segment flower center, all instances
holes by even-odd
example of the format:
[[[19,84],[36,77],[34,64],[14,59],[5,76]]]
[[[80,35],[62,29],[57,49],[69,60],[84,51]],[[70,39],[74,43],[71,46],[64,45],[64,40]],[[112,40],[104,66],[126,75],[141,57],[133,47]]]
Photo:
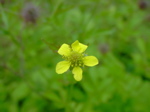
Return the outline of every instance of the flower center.
[[[69,56],[65,58],[67,61],[71,62],[71,67],[75,67],[79,66],[83,67],[84,65],[82,59],[84,56],[85,55],[74,51],[73,50]]]

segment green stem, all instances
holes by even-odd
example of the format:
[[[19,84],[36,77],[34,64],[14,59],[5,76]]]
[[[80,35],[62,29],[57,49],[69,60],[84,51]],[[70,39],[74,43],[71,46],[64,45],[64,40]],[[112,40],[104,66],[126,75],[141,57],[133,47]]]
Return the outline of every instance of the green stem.
[[[67,101],[66,105],[67,103],[66,108],[66,112],[72,112],[71,107],[71,105],[70,105],[72,102],[72,96],[73,88],[73,84],[71,82],[68,86],[68,87],[67,91],[68,89],[67,93],[68,91],[67,96]]]

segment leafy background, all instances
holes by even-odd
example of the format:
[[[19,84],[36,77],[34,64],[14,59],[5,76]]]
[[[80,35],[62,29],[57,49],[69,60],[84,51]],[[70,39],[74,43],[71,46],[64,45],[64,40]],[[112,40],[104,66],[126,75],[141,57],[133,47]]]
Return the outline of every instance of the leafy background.
[[[0,112],[149,112],[150,110],[150,29],[150,2],[145,0],[65,0],[0,0],[1,4],[0,5]],[[77,83],[73,78],[71,71],[69,71],[61,75],[56,74],[55,69],[57,63],[62,60],[61,56],[57,54],[57,50],[64,43],[70,44],[76,40],[77,40],[89,46],[86,52],[87,54],[96,56],[99,60],[99,65],[89,68],[84,67],[83,80]]]

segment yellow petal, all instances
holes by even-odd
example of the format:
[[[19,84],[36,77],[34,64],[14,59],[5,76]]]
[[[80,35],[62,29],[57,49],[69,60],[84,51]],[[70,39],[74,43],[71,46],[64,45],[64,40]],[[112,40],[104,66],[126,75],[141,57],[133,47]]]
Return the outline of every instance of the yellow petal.
[[[80,44],[78,40],[76,41],[71,45],[73,50],[79,53],[83,53],[87,48],[88,46],[81,43]]]
[[[61,55],[68,56],[70,54],[71,50],[70,46],[68,44],[64,44],[59,48],[58,53]]]
[[[63,61],[59,62],[56,66],[56,73],[61,74],[65,72],[69,69],[71,63],[68,61]]]
[[[72,73],[74,74],[74,78],[76,81],[80,81],[82,78],[82,69],[79,67],[74,67]]]
[[[87,56],[83,58],[83,61],[84,65],[89,66],[94,66],[98,64],[98,59],[96,57],[92,56]]]

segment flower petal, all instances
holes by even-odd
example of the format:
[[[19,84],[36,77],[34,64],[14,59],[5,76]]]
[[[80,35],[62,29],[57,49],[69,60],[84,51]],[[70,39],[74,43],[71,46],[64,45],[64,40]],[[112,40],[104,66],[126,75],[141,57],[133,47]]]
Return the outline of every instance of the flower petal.
[[[87,48],[88,46],[81,43],[80,44],[78,40],[76,41],[71,45],[73,50],[79,53],[83,53]]]
[[[76,81],[80,81],[82,78],[82,69],[79,67],[74,67],[72,73],[74,74],[74,78]]]
[[[56,66],[56,73],[61,74],[65,72],[69,69],[71,63],[68,61],[63,61],[59,62]]]
[[[64,44],[59,48],[58,53],[61,55],[68,56],[70,54],[71,50],[70,46],[68,44]]]
[[[98,64],[98,59],[96,57],[92,56],[87,56],[83,58],[83,61],[84,65],[89,66],[94,66]]]

